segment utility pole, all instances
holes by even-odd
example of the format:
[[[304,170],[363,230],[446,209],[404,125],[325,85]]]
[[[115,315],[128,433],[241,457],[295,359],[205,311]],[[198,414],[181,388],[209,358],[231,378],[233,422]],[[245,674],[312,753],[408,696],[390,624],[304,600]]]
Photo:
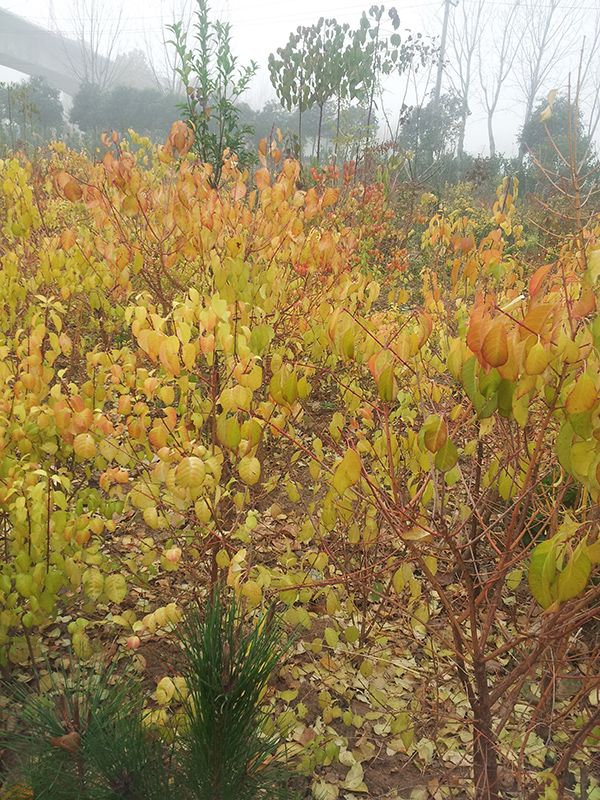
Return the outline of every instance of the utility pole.
[[[445,0],[445,6],[441,40],[438,66],[433,108],[436,112],[439,106],[441,92],[442,78],[443,72],[447,33],[449,20],[450,6],[453,4],[451,0]]]

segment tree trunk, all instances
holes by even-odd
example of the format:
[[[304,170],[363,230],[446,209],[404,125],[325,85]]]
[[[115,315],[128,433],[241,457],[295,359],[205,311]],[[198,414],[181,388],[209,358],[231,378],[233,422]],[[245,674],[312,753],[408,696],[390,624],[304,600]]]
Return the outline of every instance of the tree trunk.
[[[336,135],[335,148],[336,152],[335,153],[334,164],[337,164],[337,155],[339,147],[340,118],[341,114],[341,91],[338,95],[337,117],[336,126]]]
[[[319,122],[318,128],[317,147],[317,152],[316,156],[317,160],[317,167],[320,162],[320,153],[321,137],[322,121],[323,111],[324,105],[320,105]]]
[[[492,113],[489,113],[487,122],[489,142],[490,158],[494,158],[496,154],[496,150],[493,129],[493,117]]]
[[[299,162],[302,166],[302,100],[300,100],[299,107],[299,131],[298,138]]]
[[[484,660],[476,660],[473,665],[477,697],[476,703],[471,699],[473,718],[473,774],[475,793],[475,800],[498,800],[498,771],[495,739],[492,728],[492,718],[486,667]]]

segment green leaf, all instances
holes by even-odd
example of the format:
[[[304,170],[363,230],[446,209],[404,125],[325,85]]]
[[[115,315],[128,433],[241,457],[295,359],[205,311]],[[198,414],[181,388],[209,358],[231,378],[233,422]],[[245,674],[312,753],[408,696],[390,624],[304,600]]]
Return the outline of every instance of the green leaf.
[[[555,577],[556,573],[556,550],[552,541],[542,543],[536,547],[533,553],[529,570],[529,585],[533,595],[539,604],[544,608],[549,608],[557,598]]]
[[[563,601],[576,597],[585,589],[591,570],[591,561],[585,550],[579,547],[568,561],[558,577],[558,600]]]
[[[568,474],[572,474],[572,468],[570,456],[574,430],[568,420],[562,425],[556,440],[556,446],[557,456],[560,464]]]
[[[351,643],[358,641],[360,634],[358,628],[355,626],[350,626],[344,630],[344,636],[348,642]]]
[[[516,388],[516,383],[503,379],[498,388],[498,413],[503,417],[508,418],[512,417],[513,411],[512,403],[514,392]]]
[[[454,467],[458,459],[458,451],[450,438],[447,438],[444,444],[437,452],[435,458],[435,467],[442,472],[446,472]]]
[[[479,394],[478,385],[476,375],[477,360],[475,356],[472,356],[464,362],[462,368],[462,380],[463,386],[470,400],[474,402],[475,395]]]

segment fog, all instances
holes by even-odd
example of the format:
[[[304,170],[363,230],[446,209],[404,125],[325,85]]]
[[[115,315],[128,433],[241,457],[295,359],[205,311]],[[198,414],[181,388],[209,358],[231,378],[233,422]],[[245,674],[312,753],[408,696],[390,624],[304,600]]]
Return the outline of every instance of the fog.
[[[501,88],[493,119],[496,152],[513,156],[528,104],[526,93],[527,72],[536,42],[548,26],[545,58],[534,97],[536,103],[554,89],[566,95],[569,77],[574,85],[582,48],[585,78],[582,93],[582,110],[597,143],[599,130],[592,125],[598,110],[598,83],[600,79],[600,5],[590,0],[519,0],[515,2],[493,2],[489,0],[461,0],[448,4],[448,23],[442,92],[463,90],[468,66],[468,108],[464,149],[476,155],[489,155],[485,92],[489,95],[499,68],[499,54],[508,20],[512,28],[507,53],[517,54]],[[9,0],[0,7],[25,18],[39,26],[74,39],[87,26],[95,28],[100,51],[113,57],[136,50],[143,52],[155,74],[168,82],[172,67],[172,52],[165,48],[166,24],[181,19],[190,23],[194,3],[182,1],[169,3],[152,0],[123,3],[88,0],[29,0],[25,3]],[[212,16],[231,24],[233,50],[241,66],[255,60],[260,67],[244,99],[256,110],[276,97],[267,70],[268,55],[287,43],[290,33],[300,25],[313,25],[322,16],[357,27],[362,13],[369,8],[369,3],[343,3],[306,0],[302,3],[256,2],[214,2],[211,7]],[[396,118],[402,104],[425,103],[435,86],[435,63],[408,84],[405,75],[384,80],[379,103],[392,121]],[[401,22],[397,32],[405,39],[407,29],[435,38],[439,45],[447,2],[421,2],[399,0],[395,4]],[[24,75],[0,66],[0,81],[22,80]],[[468,65],[466,49],[471,36],[475,42]],[[528,26],[523,37],[524,19]],[[472,30],[477,19],[479,28]]]

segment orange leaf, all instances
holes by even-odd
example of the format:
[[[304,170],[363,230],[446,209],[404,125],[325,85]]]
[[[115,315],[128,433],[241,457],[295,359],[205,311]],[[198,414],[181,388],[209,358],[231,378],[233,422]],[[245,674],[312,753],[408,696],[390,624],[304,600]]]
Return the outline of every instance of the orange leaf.
[[[419,328],[417,332],[418,344],[419,349],[426,343],[433,329],[433,322],[431,316],[427,313],[421,313],[419,317]]]
[[[74,233],[71,229],[67,229],[62,232],[60,239],[61,245],[64,250],[68,251],[74,246],[76,242],[76,238]]]
[[[509,340],[508,345],[508,357],[506,362],[497,368],[499,373],[503,379],[513,382],[517,380],[519,375],[519,368],[513,342]]]
[[[264,167],[256,171],[255,178],[255,183],[258,189],[262,190],[266,189],[270,187],[270,174],[268,170]]]
[[[488,332],[485,337],[482,344],[481,355],[488,364],[493,367],[498,367],[504,365],[508,359],[508,343],[506,330],[501,322],[496,322]]]
[[[72,180],[71,175],[67,172],[63,170],[57,174],[55,179],[56,183],[61,190],[64,190],[65,185]]]
[[[231,196],[234,201],[241,200],[245,196],[246,192],[246,184],[240,181],[236,181],[233,185],[231,191]]]
[[[72,179],[65,184],[63,189],[65,196],[68,200],[72,202],[76,202],[80,200],[83,194],[82,190],[78,183]]]
[[[530,281],[529,290],[530,297],[534,297],[540,289],[545,279],[553,264],[548,264],[538,268],[535,272]]]
[[[136,198],[131,196],[126,196],[123,201],[123,211],[126,217],[132,217],[136,215],[139,211],[139,204]]]
[[[337,189],[328,187],[322,197],[322,208],[335,204],[337,202],[339,194]]]
[[[258,158],[263,167],[266,167],[267,161],[266,157],[267,147],[267,142],[266,137],[260,140],[258,147]]]
[[[521,339],[527,339],[531,333],[540,335],[552,310],[551,305],[545,304],[536,307],[527,313],[521,324],[520,333]]]
[[[447,440],[447,427],[443,418],[436,416],[425,425],[424,432],[424,442],[426,447],[430,452],[435,453],[439,451],[443,447]]]

